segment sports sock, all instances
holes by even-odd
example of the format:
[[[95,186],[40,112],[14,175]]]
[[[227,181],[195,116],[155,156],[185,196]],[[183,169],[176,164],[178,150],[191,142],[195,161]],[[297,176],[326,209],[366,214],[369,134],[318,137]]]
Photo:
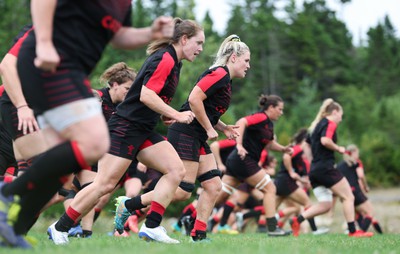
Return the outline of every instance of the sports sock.
[[[348,224],[348,227],[349,233],[354,233],[356,231],[355,222],[353,221],[354,222],[350,222],[346,223]]]
[[[147,206],[142,204],[141,195],[139,195],[125,201],[125,206],[130,213],[134,212],[136,210],[141,209],[146,207]]]
[[[268,231],[270,231],[271,232],[276,230],[277,226],[277,221],[275,215],[274,217],[268,218],[266,218],[267,222]]]
[[[59,181],[61,177],[74,172],[78,172],[81,168],[85,168],[86,164],[81,153],[80,152],[76,142],[65,142],[51,149],[43,154],[38,158],[35,161],[27,171],[11,183],[6,185],[2,190],[3,194],[7,196],[14,195],[22,196],[41,186],[47,186],[49,182]],[[62,183],[50,186],[53,188],[47,188],[47,192],[51,194],[52,197],[62,185]]]
[[[152,201],[150,209],[146,217],[145,225],[149,228],[155,228],[159,226],[162,220],[162,217],[165,211],[165,208],[160,204],[154,201]]]
[[[314,218],[309,218],[311,219],[307,219],[309,223],[310,227],[312,231],[317,231],[317,226],[316,226]]]
[[[220,221],[220,226],[225,226],[229,218],[229,217],[233,210],[235,206],[235,204],[229,201],[228,201],[224,204],[223,208],[223,210],[224,208],[222,217]]]

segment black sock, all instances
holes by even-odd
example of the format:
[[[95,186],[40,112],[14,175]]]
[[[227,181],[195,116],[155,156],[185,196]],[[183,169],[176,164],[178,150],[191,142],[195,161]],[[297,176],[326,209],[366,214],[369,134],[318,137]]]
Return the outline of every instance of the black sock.
[[[47,185],[38,187],[34,189],[28,193],[21,197],[19,204],[21,208],[18,214],[18,218],[14,225],[14,229],[17,235],[22,235],[26,234],[36,221],[42,208],[43,208],[54,195],[62,184],[59,180],[53,180],[55,181],[47,184]],[[48,191],[52,189],[54,191]]]
[[[96,221],[100,215],[100,214],[102,210],[100,208],[99,210],[95,209],[94,218],[93,217],[93,222],[97,222]]]
[[[297,218],[298,223],[301,224],[304,220],[305,222],[305,218],[301,215],[300,214]]]
[[[350,233],[354,233],[356,231],[355,222],[353,221],[354,222],[350,222],[346,223],[348,224],[348,229]]]
[[[22,175],[9,184],[6,185],[2,190],[3,194],[7,196],[14,195],[24,195],[41,186],[46,186],[51,182],[58,181],[61,177],[80,170],[81,166],[76,157],[71,142],[66,142],[51,149],[38,157],[29,169]],[[54,190],[48,188],[47,192],[54,195],[61,186],[59,186]]]
[[[365,216],[363,221],[361,229],[364,231],[367,231],[372,221],[371,217]]]
[[[158,213],[153,211],[151,213],[146,216],[146,220],[145,223],[146,227],[151,228],[155,228],[159,226],[162,220],[162,216]]]
[[[309,218],[311,219],[307,219],[309,223],[310,227],[312,231],[317,231],[317,226],[316,226],[314,218]]]
[[[225,204],[223,208],[223,213],[222,217],[220,221],[220,226],[222,226],[226,225],[230,215],[232,212],[234,208],[233,206]]]
[[[75,223],[67,214],[68,213],[64,213],[56,224],[55,227],[56,230],[59,231],[63,232],[67,232],[73,227]]]
[[[258,211],[254,210],[252,210],[248,212],[243,215],[243,219],[246,219],[259,216],[261,215],[261,211],[257,210]]]
[[[372,224],[375,230],[380,234],[384,233],[383,232],[380,225],[377,221],[374,221]]]
[[[141,196],[139,195],[125,201],[125,206],[130,213],[132,213],[136,210],[138,210],[146,207],[148,207],[142,204]]]
[[[87,238],[92,236],[93,232],[90,230],[83,230],[82,237],[83,238]]]
[[[272,232],[276,230],[277,226],[277,221],[275,215],[274,217],[268,218],[266,218],[267,222],[268,231]]]

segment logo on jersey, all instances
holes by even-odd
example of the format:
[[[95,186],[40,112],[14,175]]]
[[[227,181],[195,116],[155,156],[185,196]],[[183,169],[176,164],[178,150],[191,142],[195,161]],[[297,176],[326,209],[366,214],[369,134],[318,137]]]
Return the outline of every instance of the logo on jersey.
[[[221,106],[218,106],[215,108],[217,112],[218,111],[220,114],[224,114],[227,110],[226,108]]]
[[[132,145],[130,145],[127,147],[128,149],[127,155],[133,155],[132,152],[133,154],[134,146]]]
[[[101,22],[103,27],[113,32],[114,33],[116,33],[121,27],[122,26],[120,22],[112,17],[113,16],[108,15],[106,16],[104,16]]]

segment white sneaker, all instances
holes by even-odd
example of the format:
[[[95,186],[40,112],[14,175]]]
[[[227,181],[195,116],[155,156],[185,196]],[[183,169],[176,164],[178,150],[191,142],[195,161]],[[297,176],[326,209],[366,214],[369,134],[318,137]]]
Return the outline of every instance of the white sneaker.
[[[68,232],[64,232],[58,231],[55,229],[55,224],[58,222],[54,222],[50,227],[49,225],[48,232],[49,236],[50,236],[52,241],[57,245],[61,245],[68,244],[69,242],[68,236]]]
[[[139,231],[139,238],[140,238],[147,241],[154,241],[166,243],[171,244],[176,244],[181,243],[177,240],[169,237],[164,227],[160,226],[159,226],[155,228],[150,228],[146,227],[145,223],[143,223]]]
[[[312,232],[313,235],[320,235],[328,233],[330,230],[329,228],[323,227],[322,228],[318,228],[317,230]]]
[[[243,217],[243,213],[239,212],[238,212],[234,215],[236,215],[236,223],[238,231],[241,231],[243,227],[244,223]]]

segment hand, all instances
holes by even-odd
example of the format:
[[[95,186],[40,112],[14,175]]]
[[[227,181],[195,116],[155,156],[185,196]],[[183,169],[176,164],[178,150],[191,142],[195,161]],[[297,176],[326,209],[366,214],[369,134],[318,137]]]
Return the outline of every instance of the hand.
[[[195,116],[193,112],[191,111],[184,111],[182,112],[178,112],[177,117],[174,119],[178,122],[181,123],[189,124],[193,121]]]
[[[338,150],[337,151],[342,154],[344,154],[346,151],[345,147],[341,146],[338,146]]]
[[[290,146],[286,146],[284,148],[283,146],[282,152],[284,153],[288,153],[286,154],[292,155],[293,153],[294,152],[292,147]]]
[[[239,126],[235,125],[227,125],[223,131],[225,135],[228,139],[236,139],[239,135],[240,137],[240,133],[235,130],[239,128]]]
[[[165,116],[163,115],[160,116],[160,117],[163,122],[164,125],[168,126],[176,122],[177,121],[173,119]]]
[[[170,38],[173,36],[174,30],[174,25],[173,18],[171,17],[164,16],[160,16],[153,21],[151,28],[152,33],[152,37],[153,39]]]
[[[301,180],[300,176],[295,172],[293,171],[289,173],[290,177],[295,180],[300,180],[301,182]]]
[[[60,57],[57,52],[52,42],[48,42],[50,43],[37,43],[36,48],[36,57],[34,60],[34,64],[36,67],[45,71],[55,72],[58,65],[59,65],[60,61]]]
[[[21,107],[17,109],[18,121],[18,130],[23,132],[24,136],[25,135],[29,133],[32,133],[39,130],[39,127],[36,120],[32,109],[30,109],[27,105]]]
[[[209,140],[217,140],[218,136],[218,135],[217,131],[213,128],[211,128],[207,130],[208,141]]]
[[[244,159],[248,153],[248,151],[240,144],[239,146],[239,144],[235,147],[237,147],[238,153],[238,154],[243,161]]]
[[[225,174],[226,170],[226,166],[223,164],[218,164],[218,169],[223,173],[221,174]]]

